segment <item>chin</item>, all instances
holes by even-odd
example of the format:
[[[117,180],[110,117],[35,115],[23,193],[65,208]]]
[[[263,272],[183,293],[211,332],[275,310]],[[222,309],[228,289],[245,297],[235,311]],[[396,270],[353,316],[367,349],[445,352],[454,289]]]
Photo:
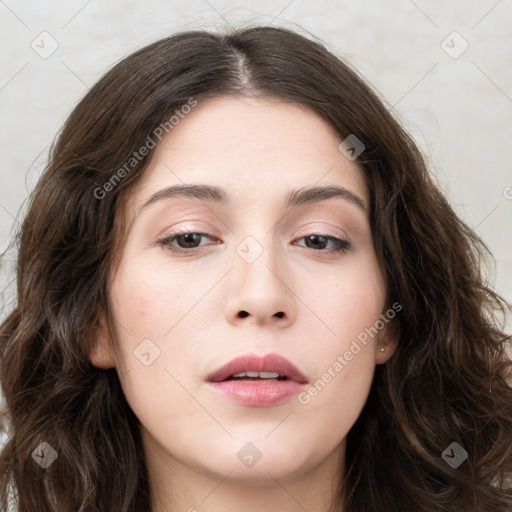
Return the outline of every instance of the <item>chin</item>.
[[[300,447],[291,444],[286,446],[271,442],[257,439],[253,441],[245,441],[231,440],[228,446],[222,447],[221,451],[217,451],[205,459],[204,454],[198,462],[204,464],[203,468],[207,468],[207,471],[218,474],[224,477],[229,474],[229,479],[264,484],[273,478],[282,479],[297,477],[312,470],[323,458],[313,446],[310,451],[304,448],[304,442],[300,443]]]

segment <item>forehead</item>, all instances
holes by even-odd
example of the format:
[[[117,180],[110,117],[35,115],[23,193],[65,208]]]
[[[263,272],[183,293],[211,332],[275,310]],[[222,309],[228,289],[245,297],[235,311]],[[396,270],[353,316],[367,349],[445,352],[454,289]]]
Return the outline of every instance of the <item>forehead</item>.
[[[149,165],[132,192],[130,202],[133,208],[138,209],[149,196],[165,186],[188,183],[206,183],[215,184],[227,190],[230,196],[240,199],[247,198],[259,202],[273,198],[281,200],[290,190],[317,185],[338,184],[350,190],[368,204],[368,192],[362,170],[356,163],[348,160],[338,148],[342,139],[328,123],[304,105],[272,99],[221,97],[201,102],[185,116],[164,136],[153,151]]]

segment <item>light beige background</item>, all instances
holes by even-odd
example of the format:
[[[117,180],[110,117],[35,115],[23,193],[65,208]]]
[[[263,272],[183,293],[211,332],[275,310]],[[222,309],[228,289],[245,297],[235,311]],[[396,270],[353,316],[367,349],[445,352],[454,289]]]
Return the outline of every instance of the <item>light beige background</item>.
[[[72,108],[94,82],[115,62],[135,49],[178,30],[201,28],[220,30],[230,24],[260,23],[293,28],[301,27],[320,38],[337,54],[344,57],[370,81],[414,136],[426,155],[441,187],[463,219],[478,232],[494,253],[497,264],[488,274],[494,287],[512,302],[512,0],[480,0],[476,2],[391,0],[327,1],[290,0],[230,1],[224,0],[154,1],[74,0],[65,2],[8,0],[0,3],[0,106],[1,118],[0,141],[0,250],[4,250],[20,215],[20,208],[44,166],[49,145]],[[12,279],[12,273],[4,269],[2,276],[3,286]],[[59,46],[50,56],[39,54],[52,49],[52,44]]]

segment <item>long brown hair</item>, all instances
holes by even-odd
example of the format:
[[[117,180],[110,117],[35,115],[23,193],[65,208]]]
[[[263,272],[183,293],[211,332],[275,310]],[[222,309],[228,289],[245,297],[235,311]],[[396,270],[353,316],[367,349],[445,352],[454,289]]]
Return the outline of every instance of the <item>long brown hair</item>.
[[[512,394],[507,346],[511,341],[498,322],[509,307],[483,280],[480,265],[489,252],[481,240],[457,216],[431,180],[419,149],[367,84],[350,67],[315,40],[286,29],[255,26],[221,34],[198,30],[179,33],[140,49],[117,64],[84,96],[70,115],[50,153],[49,163],[30,198],[29,209],[18,235],[17,304],[0,327],[1,383],[5,395],[4,430],[9,437],[0,455],[0,504],[5,511],[10,497],[15,497],[20,512],[62,511],[140,512],[151,511],[149,485],[139,431],[139,422],[126,401],[115,369],[100,370],[88,361],[100,307],[110,316],[107,284],[123,232],[121,217],[122,198],[147,167],[152,152],[141,152],[162,126],[171,129],[170,117],[184,111],[183,105],[225,95],[249,95],[306,105],[334,128],[342,140],[354,134],[366,147],[357,160],[366,177],[371,193],[371,223],[376,251],[385,268],[389,302],[403,305],[397,324],[398,348],[387,364],[377,366],[368,401],[348,435],[345,474],[336,498],[345,512],[434,511],[511,511],[512,495],[509,478],[512,467]],[[59,455],[47,469],[34,462],[34,453],[45,442]],[[467,452],[467,459],[455,469],[442,455],[449,448]]]

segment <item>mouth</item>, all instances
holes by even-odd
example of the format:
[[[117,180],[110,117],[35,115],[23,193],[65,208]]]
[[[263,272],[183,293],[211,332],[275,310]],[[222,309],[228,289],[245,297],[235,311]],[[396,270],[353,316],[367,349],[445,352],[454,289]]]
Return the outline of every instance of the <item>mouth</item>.
[[[277,354],[268,354],[262,357],[254,354],[249,354],[234,359],[207,377],[207,382],[211,388],[237,403],[244,406],[262,407],[276,405],[283,403],[299,392],[308,381],[299,369],[288,360]]]
[[[289,380],[288,377],[282,375],[278,372],[265,372],[250,371],[246,372],[240,372],[232,375],[223,381],[236,380],[253,381],[257,381],[262,379],[269,380],[275,380],[279,381],[284,380]]]

